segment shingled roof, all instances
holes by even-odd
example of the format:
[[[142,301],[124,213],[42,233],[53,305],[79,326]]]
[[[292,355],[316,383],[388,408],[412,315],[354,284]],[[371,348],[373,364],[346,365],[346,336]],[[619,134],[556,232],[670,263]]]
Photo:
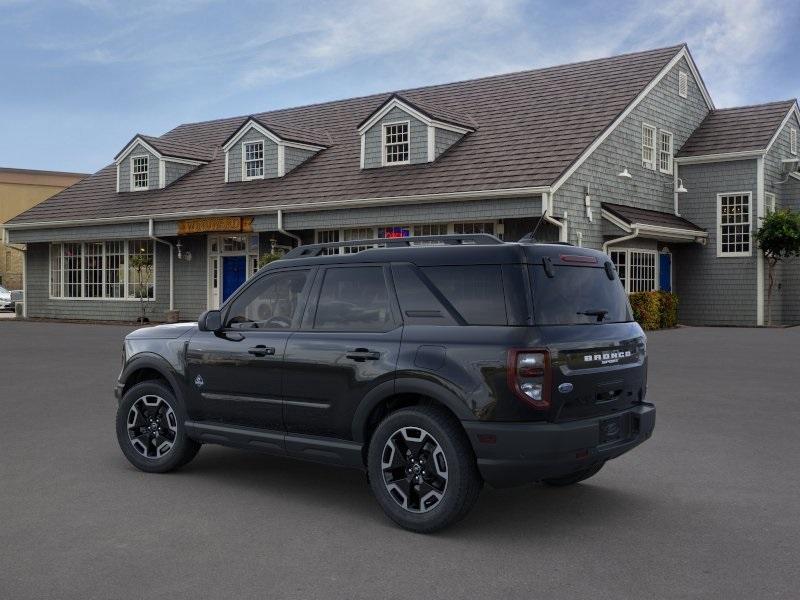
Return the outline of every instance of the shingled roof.
[[[396,92],[409,102],[452,115],[467,116],[475,130],[433,163],[360,170],[360,144],[357,126],[387,100],[387,93],[261,113],[253,116],[268,125],[324,133],[331,145],[283,177],[232,183],[224,182],[225,159],[219,148],[248,118],[243,116],[181,125],[158,138],[162,143],[178,144],[217,153],[214,158],[164,189],[118,194],[116,190],[116,168],[113,164],[16,217],[11,223],[22,223],[160,215],[195,211],[297,205],[404,196],[475,192],[551,185],[610,126],[684,46],[680,45],[614,57]]]
[[[160,154],[166,157],[179,158],[207,162],[213,159],[214,153],[213,148],[200,146],[184,141],[173,140],[140,134],[138,134],[113,158],[117,159],[124,153],[135,140],[140,139],[147,143]]]
[[[679,157],[697,156],[738,152],[765,150],[774,135],[788,113],[795,105],[795,100],[782,101],[749,106],[712,110],[697,129],[692,133],[678,153]]]
[[[682,230],[693,230],[699,232],[707,231],[688,220],[675,214],[604,202],[602,202],[602,209],[607,211],[628,225],[639,225],[663,227]]]

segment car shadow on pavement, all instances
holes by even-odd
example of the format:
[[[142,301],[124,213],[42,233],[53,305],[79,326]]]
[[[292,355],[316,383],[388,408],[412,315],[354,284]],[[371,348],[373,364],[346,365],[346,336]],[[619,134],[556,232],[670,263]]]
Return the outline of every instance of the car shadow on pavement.
[[[656,509],[657,501],[643,490],[632,491],[605,483],[603,470],[594,479],[570,487],[556,488],[534,484],[508,489],[496,489],[485,487],[475,507],[465,520],[439,534],[455,538],[476,538],[504,536],[511,538],[534,533],[541,537],[562,535],[567,532],[579,535],[617,522],[623,525],[637,519],[645,519]],[[249,494],[264,495],[264,503],[273,498],[285,501],[289,496],[302,511],[339,511],[375,522],[378,526],[394,527],[381,511],[373,497],[364,474],[360,471],[214,446],[205,446],[193,462],[174,474],[183,477],[198,478],[198,485],[227,486],[232,494],[245,491]]]

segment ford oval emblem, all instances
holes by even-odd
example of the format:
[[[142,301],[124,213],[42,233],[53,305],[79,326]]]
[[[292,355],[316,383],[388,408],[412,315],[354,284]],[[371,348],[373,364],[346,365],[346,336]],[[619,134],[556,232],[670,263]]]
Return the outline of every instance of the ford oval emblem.
[[[568,382],[566,382],[559,385],[558,389],[562,394],[566,394],[572,392],[573,388],[573,384]]]

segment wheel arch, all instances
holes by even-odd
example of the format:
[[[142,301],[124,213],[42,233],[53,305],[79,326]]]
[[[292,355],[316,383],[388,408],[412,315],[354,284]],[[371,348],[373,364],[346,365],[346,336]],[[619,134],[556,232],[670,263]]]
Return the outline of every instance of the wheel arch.
[[[123,386],[122,394],[126,393],[132,386],[143,381],[154,380],[162,380],[168,384],[174,394],[178,397],[183,397],[183,391],[177,376],[168,361],[159,355],[150,353],[144,353],[134,357],[124,368],[119,379]]]

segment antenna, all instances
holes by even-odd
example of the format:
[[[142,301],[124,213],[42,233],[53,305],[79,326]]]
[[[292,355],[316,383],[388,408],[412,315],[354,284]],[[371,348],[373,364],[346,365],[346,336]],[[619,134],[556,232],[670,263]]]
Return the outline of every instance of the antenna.
[[[543,220],[544,221],[543,217],[540,217],[533,231],[527,234],[520,239],[519,242],[526,242],[530,241],[531,243],[536,242],[535,235]]]

